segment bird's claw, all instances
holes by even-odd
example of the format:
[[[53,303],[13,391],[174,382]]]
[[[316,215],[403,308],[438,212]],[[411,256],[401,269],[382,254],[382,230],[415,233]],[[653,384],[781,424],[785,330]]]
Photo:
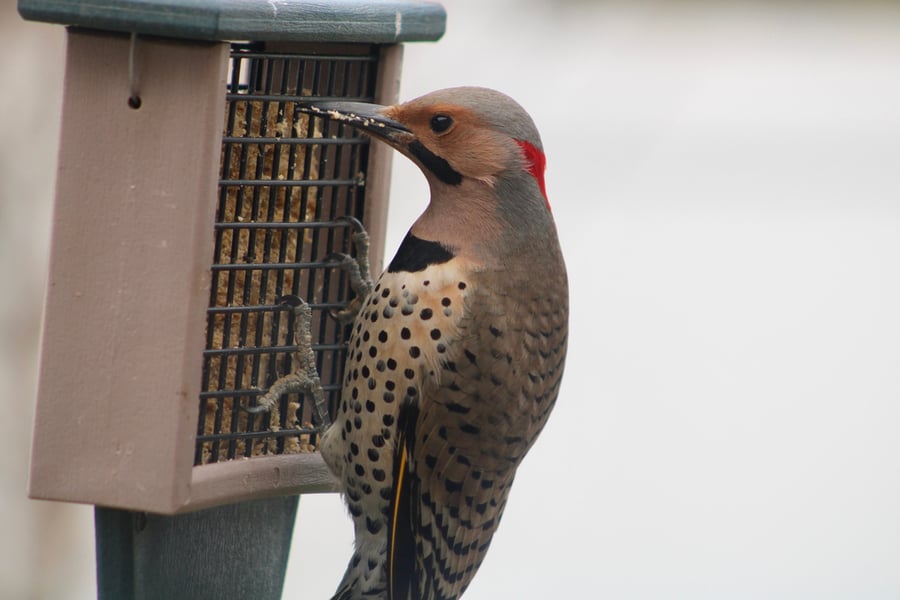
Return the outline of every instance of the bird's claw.
[[[267,412],[277,403],[280,397],[286,394],[299,393],[311,395],[314,401],[313,411],[322,430],[330,424],[325,396],[315,362],[315,354],[312,348],[311,322],[312,312],[308,303],[297,295],[286,295],[278,298],[277,302],[282,305],[289,306],[294,314],[294,336],[297,347],[293,355],[294,371],[276,380],[263,395],[258,398],[256,406],[244,407],[245,411],[251,414]]]
[[[294,312],[294,336],[297,347],[292,359],[294,371],[278,379],[258,398],[255,406],[242,407],[247,413],[256,414],[270,411],[284,394],[310,394],[314,400],[314,413],[321,431],[330,424],[325,396],[315,362],[315,354],[312,349],[311,328],[311,310],[307,302],[298,296],[290,294],[279,297],[276,301]],[[373,285],[369,270],[369,237],[362,223],[354,217],[347,215],[335,220],[347,222],[354,231],[351,235],[356,257],[341,253],[330,254],[324,260],[347,273],[355,297],[345,308],[338,310],[329,309],[328,314],[343,324],[350,321],[358,314],[363,300],[371,292]]]
[[[340,310],[329,310],[329,315],[344,324],[353,320],[361,308],[362,300],[370,294],[374,286],[369,269],[369,237],[362,223],[354,217],[349,215],[336,218],[337,221],[344,221],[350,224],[354,232],[351,236],[355,251],[355,257],[345,253],[332,253],[323,260],[346,272],[350,281],[350,285],[355,295],[354,299],[344,308]]]

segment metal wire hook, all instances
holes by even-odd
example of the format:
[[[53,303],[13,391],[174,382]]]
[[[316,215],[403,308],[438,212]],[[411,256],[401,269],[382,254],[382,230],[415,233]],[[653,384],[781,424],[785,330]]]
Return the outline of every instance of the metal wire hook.
[[[136,52],[138,35],[136,32],[132,32],[130,37],[129,58],[128,70],[129,84],[129,92],[128,105],[133,109],[138,109],[141,105],[141,100],[138,89],[138,84],[135,65],[136,61]]]

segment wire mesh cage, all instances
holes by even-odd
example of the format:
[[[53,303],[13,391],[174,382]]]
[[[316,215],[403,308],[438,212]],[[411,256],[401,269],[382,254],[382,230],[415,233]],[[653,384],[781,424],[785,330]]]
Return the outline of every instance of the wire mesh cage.
[[[352,294],[347,276],[329,258],[335,253],[352,253],[353,216],[369,230],[374,272],[381,268],[390,154],[343,124],[300,112],[301,102],[335,99],[389,103],[397,100],[402,41],[435,40],[443,33],[445,14],[439,5],[415,2],[290,3],[276,16],[268,2],[209,3],[114,0],[63,3],[19,0],[19,11],[27,18],[69,24],[59,165],[30,480],[31,497],[171,514],[258,497],[333,489],[334,484],[316,448],[321,416],[310,398],[286,392],[268,412],[250,413],[276,380],[297,370],[294,298],[303,299],[312,310],[312,345],[329,412],[338,405],[346,329],[330,313],[348,303]]]
[[[299,394],[286,395],[268,414],[256,415],[243,411],[277,379],[292,370],[291,353],[297,349],[293,333],[293,313],[277,301],[288,293],[306,299],[313,311],[313,347],[331,412],[338,399],[344,352],[342,326],[328,313],[344,306],[350,294],[346,276],[324,258],[335,252],[350,252],[347,215],[364,220],[368,141],[350,128],[299,112],[298,103],[326,97],[373,102],[378,52],[376,47],[356,48],[353,54],[335,55],[270,52],[262,45],[232,45],[216,221],[215,245],[195,465],[242,457],[315,451],[316,438],[311,405]]]

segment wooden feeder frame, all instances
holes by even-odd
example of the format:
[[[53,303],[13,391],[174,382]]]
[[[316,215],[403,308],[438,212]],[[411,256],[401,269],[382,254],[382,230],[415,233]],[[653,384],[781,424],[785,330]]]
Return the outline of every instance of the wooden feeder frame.
[[[265,455],[196,465],[199,410],[210,294],[226,102],[225,88],[232,40],[255,40],[284,53],[346,53],[366,45],[378,48],[374,102],[391,103],[397,101],[403,41],[436,40],[443,34],[445,15],[440,5],[420,2],[173,2],[153,4],[136,0],[58,1],[19,0],[19,11],[25,18],[69,25],[61,139],[30,481],[30,497],[165,514],[175,514],[254,498],[335,490],[333,480],[318,453]],[[377,264],[382,258],[391,151],[374,144],[368,150],[364,190],[364,223],[372,239],[371,255]]]

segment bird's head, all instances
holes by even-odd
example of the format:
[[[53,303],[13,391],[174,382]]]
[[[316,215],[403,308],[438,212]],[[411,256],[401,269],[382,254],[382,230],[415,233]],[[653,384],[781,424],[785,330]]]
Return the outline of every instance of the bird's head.
[[[430,207],[413,228],[420,234],[434,239],[438,230],[453,222],[460,223],[472,233],[482,230],[482,237],[501,236],[504,229],[525,233],[539,223],[552,223],[544,180],[545,159],[539,134],[531,117],[516,101],[499,92],[481,87],[459,87],[436,91],[402,104],[387,106],[356,102],[325,102],[306,105],[303,110],[347,123],[388,144],[414,161],[426,176],[432,191]]]

